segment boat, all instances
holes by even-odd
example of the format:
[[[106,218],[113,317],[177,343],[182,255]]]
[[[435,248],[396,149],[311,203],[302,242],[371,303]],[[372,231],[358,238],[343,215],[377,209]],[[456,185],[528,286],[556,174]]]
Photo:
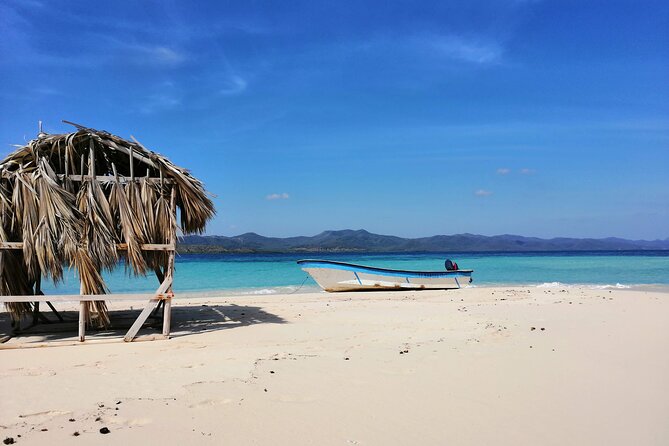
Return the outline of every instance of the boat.
[[[330,292],[355,291],[388,290],[459,289],[471,283],[473,270],[415,271],[390,269],[359,265],[335,261],[312,259],[297,260],[301,268],[311,276],[323,290]]]

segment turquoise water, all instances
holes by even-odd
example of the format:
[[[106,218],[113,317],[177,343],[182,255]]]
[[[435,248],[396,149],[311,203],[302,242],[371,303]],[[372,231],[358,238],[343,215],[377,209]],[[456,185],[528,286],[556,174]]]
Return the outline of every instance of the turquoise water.
[[[319,258],[397,269],[428,270],[443,270],[445,257],[456,260],[462,269],[474,269],[474,286],[511,285],[534,285],[551,284],[557,282],[568,285],[619,286],[623,287],[647,284],[669,285],[669,251],[643,252],[577,253],[513,253],[495,254],[491,253],[407,254],[318,254]],[[183,255],[177,258],[175,292],[223,290],[230,293],[245,293],[266,294],[294,291],[301,286],[300,291],[316,289],[317,285],[294,263],[305,256],[290,254],[247,254],[241,255],[219,254]],[[112,292],[121,293],[153,291],[157,286],[157,280],[153,277],[129,277],[122,266],[112,273],[106,273],[105,278]],[[58,286],[58,292],[64,294],[77,293],[79,288],[76,276],[70,271],[64,282]],[[44,284],[45,292],[54,293],[53,284]]]

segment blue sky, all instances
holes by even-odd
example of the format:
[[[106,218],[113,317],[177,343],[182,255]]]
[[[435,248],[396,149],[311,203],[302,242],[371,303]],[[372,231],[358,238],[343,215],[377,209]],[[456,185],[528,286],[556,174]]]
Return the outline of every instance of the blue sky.
[[[69,131],[62,118],[136,139],[193,171],[215,195],[218,214],[207,233],[229,235],[252,231],[272,236],[311,235],[327,229],[364,228],[373,232],[405,236],[462,233],[592,237],[669,238],[669,2],[565,1],[307,2],[184,2],[3,0],[0,4],[0,157],[35,136],[39,119],[50,133]]]

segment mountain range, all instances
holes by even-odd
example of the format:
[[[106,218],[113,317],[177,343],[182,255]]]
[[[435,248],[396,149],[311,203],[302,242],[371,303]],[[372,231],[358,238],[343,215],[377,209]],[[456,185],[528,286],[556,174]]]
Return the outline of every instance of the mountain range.
[[[429,237],[411,238],[374,234],[364,230],[331,230],[312,236],[300,236],[283,238],[267,237],[252,232],[234,236],[202,236],[192,235],[183,237],[179,242],[179,253],[243,253],[342,252],[482,252],[555,251],[608,251],[631,250],[669,250],[669,239],[648,241],[644,240],[630,240],[619,238],[559,238],[545,239],[512,235],[485,236],[473,234],[437,235]]]

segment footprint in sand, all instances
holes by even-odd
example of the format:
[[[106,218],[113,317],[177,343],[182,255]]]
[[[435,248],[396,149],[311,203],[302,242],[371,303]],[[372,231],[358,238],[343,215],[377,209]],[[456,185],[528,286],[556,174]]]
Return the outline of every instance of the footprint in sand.
[[[53,418],[59,416],[66,415],[70,415],[73,413],[70,411],[61,411],[53,410],[51,411],[46,411],[34,413],[21,414],[17,417],[22,418],[28,418],[30,419],[43,417],[44,418]]]
[[[222,399],[208,399],[197,402],[189,405],[188,407],[192,409],[197,408],[208,407],[227,404],[233,403],[237,401],[230,398],[226,398]]]

